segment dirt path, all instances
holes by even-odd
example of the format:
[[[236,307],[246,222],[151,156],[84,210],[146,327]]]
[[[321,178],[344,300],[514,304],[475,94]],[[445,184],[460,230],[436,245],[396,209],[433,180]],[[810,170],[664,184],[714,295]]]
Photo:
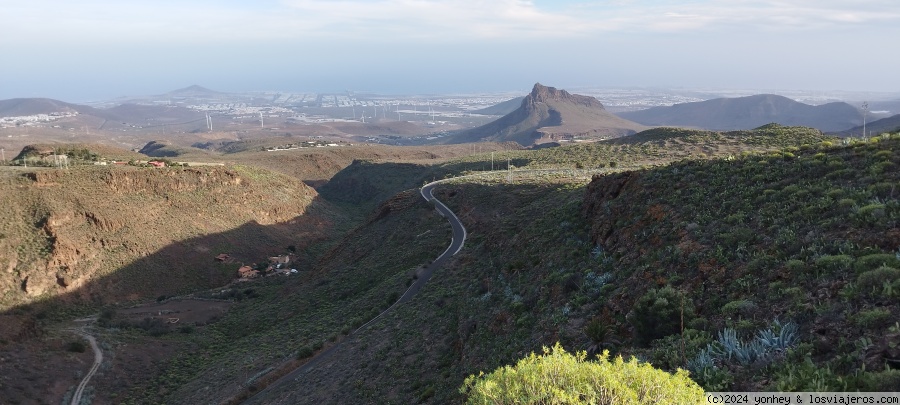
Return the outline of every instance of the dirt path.
[[[85,376],[79,384],[72,398],[71,405],[76,405],[80,404],[83,392],[90,380],[97,371],[103,360],[103,355],[94,337],[86,332],[82,331],[76,331],[74,332],[88,340],[95,355],[94,362],[88,373]]]

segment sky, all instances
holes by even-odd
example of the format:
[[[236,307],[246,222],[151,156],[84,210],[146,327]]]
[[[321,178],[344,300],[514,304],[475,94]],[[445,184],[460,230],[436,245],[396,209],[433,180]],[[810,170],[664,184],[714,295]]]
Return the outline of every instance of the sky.
[[[0,99],[19,97],[48,97],[77,102],[162,93],[195,84],[221,91],[286,91],[339,92],[347,90],[385,94],[419,94],[527,91],[536,82],[561,88],[594,87],[638,87],[871,91],[900,93],[900,2],[893,0],[708,0],[686,1],[650,0],[245,0],[0,0]]]

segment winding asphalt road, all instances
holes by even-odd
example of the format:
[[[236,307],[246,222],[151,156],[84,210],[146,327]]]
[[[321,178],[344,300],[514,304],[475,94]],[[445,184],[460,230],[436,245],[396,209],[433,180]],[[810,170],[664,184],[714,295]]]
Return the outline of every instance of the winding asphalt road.
[[[464,245],[467,233],[461,221],[446,205],[433,196],[433,190],[436,185],[454,179],[448,179],[431,182],[425,185],[419,191],[425,200],[434,204],[435,208],[440,215],[448,220],[452,228],[452,237],[451,242],[447,249],[431,263],[419,272],[415,281],[394,304],[375,317],[349,334],[347,340],[391,311],[398,305],[409,301],[420,291],[432,276],[435,270],[441,267],[451,257],[459,252]],[[293,383],[302,375],[308,372],[323,361],[330,357],[344,341],[335,344],[292,371],[285,375],[242,403],[249,404],[257,403],[265,398],[265,394],[285,384]]]

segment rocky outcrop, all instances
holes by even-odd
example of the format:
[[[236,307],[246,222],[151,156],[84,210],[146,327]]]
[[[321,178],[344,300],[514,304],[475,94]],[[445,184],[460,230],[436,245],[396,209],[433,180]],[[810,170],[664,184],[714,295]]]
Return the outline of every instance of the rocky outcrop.
[[[544,86],[539,83],[536,83],[531,93],[523,101],[523,106],[532,105],[539,103],[561,102],[593,108],[604,110],[605,109],[600,101],[593,97],[571,94],[565,90],[557,89],[553,87]]]

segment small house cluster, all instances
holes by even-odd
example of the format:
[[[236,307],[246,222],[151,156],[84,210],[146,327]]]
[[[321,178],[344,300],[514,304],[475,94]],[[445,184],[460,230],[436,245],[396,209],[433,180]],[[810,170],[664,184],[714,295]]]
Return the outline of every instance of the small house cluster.
[[[265,268],[255,265],[243,265],[237,270],[237,275],[240,279],[244,280],[276,275],[290,275],[298,272],[297,268],[292,268],[291,264],[294,262],[295,254],[285,254],[283,255],[268,257],[268,263]],[[224,253],[216,256],[216,260],[222,262],[228,262],[232,260],[231,257]]]

